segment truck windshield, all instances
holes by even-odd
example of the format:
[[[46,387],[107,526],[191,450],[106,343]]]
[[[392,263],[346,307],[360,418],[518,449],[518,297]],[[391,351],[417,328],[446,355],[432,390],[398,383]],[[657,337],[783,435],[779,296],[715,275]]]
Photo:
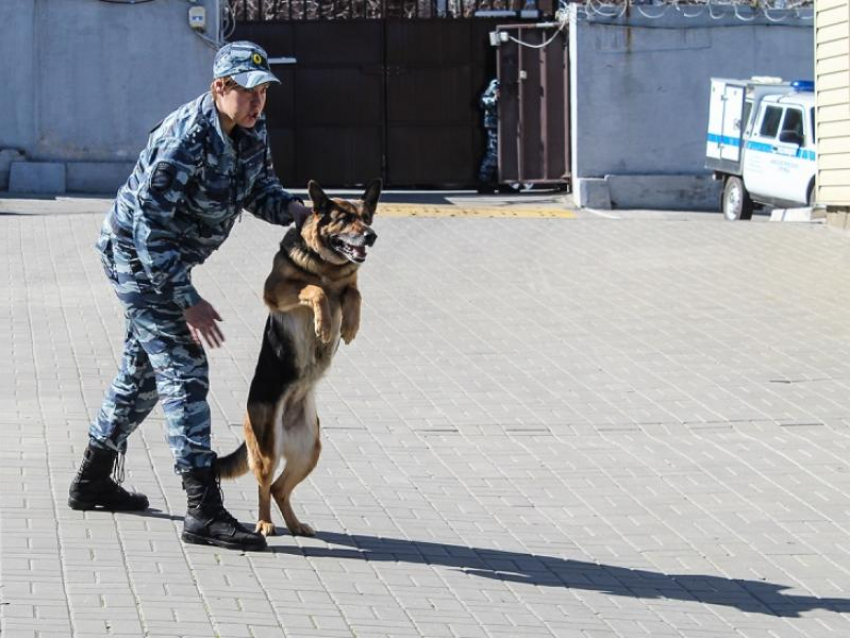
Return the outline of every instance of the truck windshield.
[[[803,116],[802,111],[794,108],[787,108],[781,130],[784,132],[792,132],[798,135],[802,140],[803,136]]]
[[[759,133],[763,137],[775,137],[779,129],[779,125],[782,117],[782,107],[768,106],[765,111]]]

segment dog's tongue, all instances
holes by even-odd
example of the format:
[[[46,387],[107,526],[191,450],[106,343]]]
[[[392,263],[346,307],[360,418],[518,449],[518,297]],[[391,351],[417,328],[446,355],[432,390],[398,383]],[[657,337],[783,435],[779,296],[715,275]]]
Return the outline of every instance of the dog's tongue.
[[[366,251],[365,247],[351,246],[352,253],[358,258],[362,260],[366,258]]]

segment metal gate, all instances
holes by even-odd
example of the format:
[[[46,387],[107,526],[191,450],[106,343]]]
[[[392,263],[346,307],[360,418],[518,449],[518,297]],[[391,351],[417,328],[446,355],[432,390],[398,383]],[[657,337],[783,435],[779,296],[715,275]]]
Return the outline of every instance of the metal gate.
[[[496,28],[497,20],[369,19],[238,23],[232,39],[251,39],[266,48],[273,70],[283,83],[270,89],[266,110],[276,169],[286,185],[303,186],[312,178],[327,186],[356,186],[381,175],[388,186],[473,186],[485,146],[478,97],[497,68],[488,33]],[[275,64],[280,58],[295,58],[296,64]]]
[[[546,183],[567,183],[569,179],[569,131],[569,83],[568,40],[566,30],[557,31],[557,26],[521,25],[499,26],[499,32],[506,35],[499,46],[498,73],[501,89],[499,120],[499,177],[501,182]]]

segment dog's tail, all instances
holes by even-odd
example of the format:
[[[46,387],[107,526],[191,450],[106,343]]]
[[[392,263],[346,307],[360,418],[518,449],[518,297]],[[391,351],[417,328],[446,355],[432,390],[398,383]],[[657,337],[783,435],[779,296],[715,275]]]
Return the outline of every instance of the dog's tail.
[[[216,462],[216,468],[220,477],[226,479],[232,479],[240,476],[248,472],[249,468],[247,447],[245,441],[233,452],[223,457],[219,457]]]

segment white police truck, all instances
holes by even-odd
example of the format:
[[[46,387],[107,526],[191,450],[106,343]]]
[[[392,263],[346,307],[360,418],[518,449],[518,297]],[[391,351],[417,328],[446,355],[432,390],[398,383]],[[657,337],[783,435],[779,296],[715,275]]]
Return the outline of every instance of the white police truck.
[[[814,83],[803,81],[784,82],[780,78],[755,77],[748,80],[712,78],[705,167],[713,171],[715,178],[723,182],[721,210],[728,220],[750,219],[756,206],[789,208],[811,206],[813,202],[816,167]]]

